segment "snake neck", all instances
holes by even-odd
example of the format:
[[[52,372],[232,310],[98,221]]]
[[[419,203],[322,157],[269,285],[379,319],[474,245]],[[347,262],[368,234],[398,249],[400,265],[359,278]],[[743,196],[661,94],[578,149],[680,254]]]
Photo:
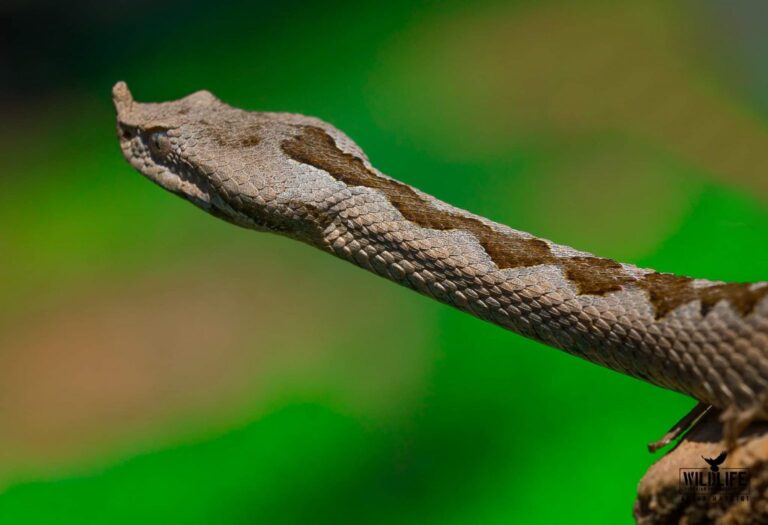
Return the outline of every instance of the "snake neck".
[[[304,207],[304,214],[315,228],[304,240],[343,259],[429,297],[517,333],[555,347],[592,362],[690,396],[718,407],[751,406],[768,385],[768,368],[764,357],[768,354],[768,317],[767,284],[731,285],[664,274],[600,258],[523,233],[450,206],[410,187],[412,202],[436,211],[449,219],[434,217],[420,218],[434,227],[418,226],[401,208],[393,205],[390,195],[380,189],[343,185],[329,201],[334,203],[321,211],[316,205]],[[755,296],[730,299],[725,292],[736,293],[734,288]]]

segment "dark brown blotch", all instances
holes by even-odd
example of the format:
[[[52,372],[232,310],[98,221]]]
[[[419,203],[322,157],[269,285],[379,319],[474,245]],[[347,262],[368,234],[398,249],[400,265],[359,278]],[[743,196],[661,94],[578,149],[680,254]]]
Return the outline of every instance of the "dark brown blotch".
[[[240,137],[239,145],[245,147],[258,145],[260,141],[260,136],[254,132],[250,132]]]
[[[260,130],[260,126],[254,125],[243,130],[234,132],[230,129],[218,127],[209,127],[211,136],[217,145],[229,148],[246,147],[257,146],[261,142]]]
[[[502,269],[508,268],[527,267],[545,264],[557,264],[560,260],[552,255],[551,249],[547,243],[539,239],[531,238],[514,237],[497,232],[477,221],[484,228],[469,229],[478,239],[481,245],[498,267]]]
[[[621,264],[611,259],[585,256],[578,256],[561,259],[561,264],[564,270],[566,278],[577,284],[579,294],[603,295],[607,293],[622,290],[624,285],[635,282],[635,278],[625,272]]]
[[[700,299],[702,303],[702,313],[704,315],[720,301],[724,300],[728,301],[733,308],[743,316],[745,316],[752,312],[757,304],[768,294],[768,286],[764,286],[753,290],[749,283],[725,283],[703,288],[698,290]]]
[[[656,319],[661,318],[674,309],[686,303],[691,302],[694,298],[694,290],[692,286],[692,279],[688,277],[684,277],[671,274],[654,272],[643,277],[637,284],[642,288],[648,292],[649,298],[654,307]]]
[[[667,273],[654,272],[643,277],[637,284],[648,292],[651,302],[654,306],[656,318],[662,318],[674,309],[691,302],[699,301],[701,314],[705,316],[715,305],[722,301],[728,302],[733,309],[741,315],[745,316],[752,312],[757,304],[768,292],[768,285],[753,290],[749,283],[738,283],[716,284],[704,287],[694,287],[692,278],[679,276]]]

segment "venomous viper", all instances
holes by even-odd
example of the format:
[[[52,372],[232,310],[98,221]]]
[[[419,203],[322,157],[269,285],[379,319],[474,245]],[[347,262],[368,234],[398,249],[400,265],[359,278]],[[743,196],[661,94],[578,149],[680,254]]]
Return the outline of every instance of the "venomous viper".
[[[162,103],[136,103],[123,81],[113,87],[119,139],[124,157],[147,178],[220,218],[243,227],[282,234],[307,243],[428,296],[500,326],[617,371],[691,396],[700,402],[683,427],[710,405],[722,410],[726,440],[732,445],[745,426],[755,419],[768,419],[768,283],[724,283],[667,274],[624,264],[544,240],[456,208],[377,171],[357,145],[337,129],[318,119],[297,114],[250,112],[228,106],[204,90],[179,100]]]

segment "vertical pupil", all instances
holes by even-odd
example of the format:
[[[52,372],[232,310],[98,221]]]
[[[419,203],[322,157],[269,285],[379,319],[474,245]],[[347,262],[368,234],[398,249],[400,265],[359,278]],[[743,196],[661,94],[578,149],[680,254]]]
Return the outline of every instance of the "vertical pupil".
[[[151,135],[151,144],[158,153],[162,153],[167,147],[167,140],[163,133],[158,132]]]

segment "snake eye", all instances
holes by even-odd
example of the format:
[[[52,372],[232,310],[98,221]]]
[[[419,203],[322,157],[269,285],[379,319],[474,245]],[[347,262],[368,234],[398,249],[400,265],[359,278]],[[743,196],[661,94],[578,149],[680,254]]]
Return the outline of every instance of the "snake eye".
[[[171,146],[170,140],[164,131],[158,131],[151,134],[149,138],[149,147],[152,153],[157,155],[164,156],[170,152]]]

